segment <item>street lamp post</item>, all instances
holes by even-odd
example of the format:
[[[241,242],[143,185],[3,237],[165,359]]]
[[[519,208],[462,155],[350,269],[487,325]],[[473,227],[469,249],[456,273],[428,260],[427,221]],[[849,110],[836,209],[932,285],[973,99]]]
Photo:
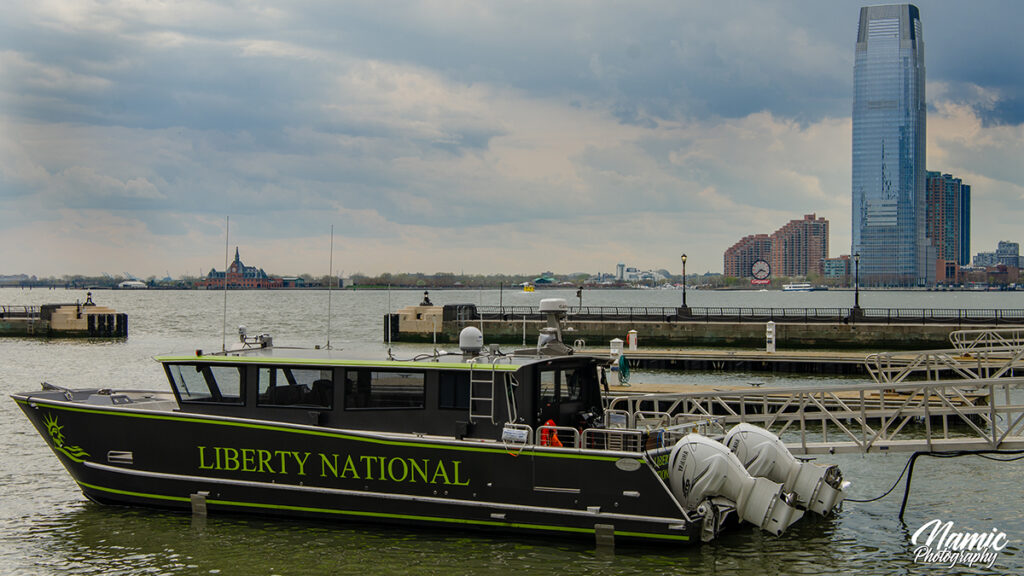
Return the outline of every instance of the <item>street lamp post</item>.
[[[687,308],[686,295],[686,274],[685,267],[687,256],[685,253],[681,255],[682,269],[683,284],[682,289],[682,306],[685,310]]]
[[[859,264],[860,256],[859,252],[854,254],[855,268],[855,299],[854,310],[860,310],[859,301]]]

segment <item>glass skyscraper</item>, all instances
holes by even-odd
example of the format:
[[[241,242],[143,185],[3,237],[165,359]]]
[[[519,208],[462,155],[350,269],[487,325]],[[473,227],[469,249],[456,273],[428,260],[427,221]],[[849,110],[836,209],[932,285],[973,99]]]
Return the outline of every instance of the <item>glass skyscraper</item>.
[[[919,10],[915,5],[868,6],[861,9],[855,55],[852,148],[852,254],[860,253],[860,280],[867,285],[916,285],[934,283],[935,252],[926,236],[925,153],[925,125],[926,121],[924,48]]]

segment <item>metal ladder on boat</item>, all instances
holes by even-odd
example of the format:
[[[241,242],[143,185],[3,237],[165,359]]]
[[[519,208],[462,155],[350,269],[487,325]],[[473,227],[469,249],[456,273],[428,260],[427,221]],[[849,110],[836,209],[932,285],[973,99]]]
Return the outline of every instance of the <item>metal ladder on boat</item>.
[[[497,374],[492,363],[489,371],[481,370],[476,368],[477,362],[470,362],[469,418],[471,422],[478,418],[487,418],[495,425],[494,412],[495,406],[494,395],[495,381]],[[488,372],[488,377],[478,377],[479,372]],[[479,405],[487,406],[487,410],[477,409]]]

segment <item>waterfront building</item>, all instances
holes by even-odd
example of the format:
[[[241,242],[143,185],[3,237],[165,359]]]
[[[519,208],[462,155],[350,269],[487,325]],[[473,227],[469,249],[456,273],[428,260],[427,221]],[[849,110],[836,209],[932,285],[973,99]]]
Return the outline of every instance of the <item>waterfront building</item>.
[[[770,261],[772,252],[772,241],[770,236],[766,234],[747,235],[725,251],[724,258],[724,275],[728,277],[746,278],[751,276],[751,269],[754,262],[760,260]]]
[[[936,282],[944,283],[956,280],[958,267],[969,264],[965,256],[969,251],[970,186],[962,184],[961,179],[935,171],[928,171],[926,178],[926,223],[927,235],[935,249],[936,261]]]
[[[996,265],[1000,264],[1009,267],[1019,268],[1019,244],[1015,242],[1004,241],[1000,241],[997,246],[996,255]]]
[[[850,255],[842,255],[837,258],[827,258],[823,260],[823,276],[826,278],[833,278],[842,279],[847,282],[853,273],[852,269],[853,265]]]
[[[973,265],[976,267],[982,268],[994,266],[998,263],[997,257],[995,252],[980,252],[973,258]]]
[[[804,215],[802,220],[792,220],[771,235],[771,258],[770,262],[773,274],[790,277],[799,276],[806,276],[810,273],[822,273],[822,264],[829,254],[829,221],[822,217],[818,219],[815,214]]]
[[[869,285],[912,285],[931,284],[934,280],[935,253],[926,235],[925,170],[925,131],[926,125],[924,48],[920,13],[915,5],[864,6],[861,10],[855,52],[852,145],[852,253],[860,255],[860,282]]]
[[[196,287],[211,289],[218,288],[223,289],[226,281],[228,288],[284,288],[284,281],[280,278],[269,277],[262,268],[251,266],[245,266],[240,259],[239,251],[236,246],[235,260],[228,266],[227,271],[218,271],[212,268],[206,278],[196,283]]]
[[[971,212],[971,185],[960,183],[960,224],[959,233],[960,237],[959,248],[959,253],[957,259],[961,266],[969,265],[971,261],[970,256],[970,238],[971,228],[970,224]]]

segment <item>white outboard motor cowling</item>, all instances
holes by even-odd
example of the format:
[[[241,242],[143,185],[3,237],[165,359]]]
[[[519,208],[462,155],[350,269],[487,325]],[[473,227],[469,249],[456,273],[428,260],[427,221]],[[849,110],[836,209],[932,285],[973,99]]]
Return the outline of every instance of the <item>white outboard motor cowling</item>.
[[[733,502],[739,517],[774,535],[779,535],[802,516],[803,512],[792,506],[792,496],[784,492],[781,485],[765,478],[753,478],[743,467],[739,460],[723,444],[697,434],[689,434],[677,442],[671,452],[669,463],[669,485],[672,492],[687,510],[696,510],[706,501],[717,496],[723,497]]]
[[[763,477],[782,484],[784,489],[795,494],[797,506],[826,516],[843,501],[848,482],[844,482],[838,466],[798,461],[776,435],[762,428],[746,423],[741,423],[729,430],[725,437],[724,443],[736,456],[752,476]]]

